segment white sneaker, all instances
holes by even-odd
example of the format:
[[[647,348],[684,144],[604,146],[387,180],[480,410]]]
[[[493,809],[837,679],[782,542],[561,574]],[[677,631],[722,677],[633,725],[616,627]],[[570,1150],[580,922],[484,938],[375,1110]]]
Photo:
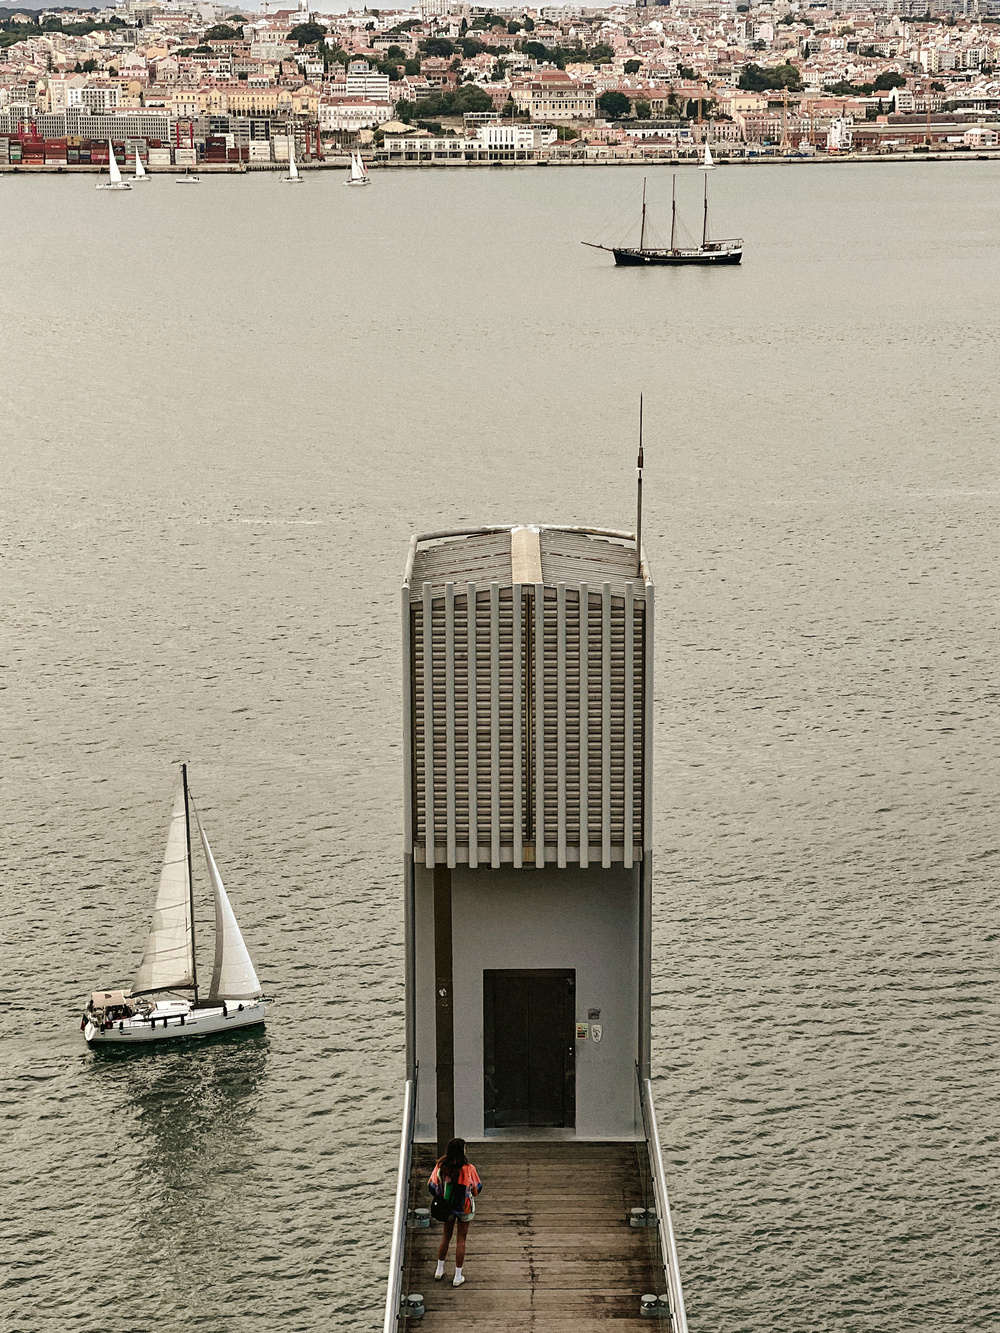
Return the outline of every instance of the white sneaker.
[[[440,1280],[443,1278],[445,1271],[444,1263],[439,1261],[434,1275],[434,1280]]]
[[[458,1287],[464,1283],[465,1279],[461,1272],[457,1271],[455,1274],[453,1281],[453,1286]]]

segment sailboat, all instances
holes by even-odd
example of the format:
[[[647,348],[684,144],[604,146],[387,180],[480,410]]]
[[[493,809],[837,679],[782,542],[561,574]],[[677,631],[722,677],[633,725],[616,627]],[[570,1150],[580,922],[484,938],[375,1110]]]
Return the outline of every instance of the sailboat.
[[[198,814],[188,790],[186,765],[182,765],[180,782],[174,802],[152,924],[145,951],[131,990],[94,991],[80,1023],[88,1045],[136,1045],[181,1038],[201,1037],[264,1023],[265,1003],[261,987]],[[196,960],[191,835],[192,814],[212,886],[215,906],[215,956],[207,1000],[200,999]]]
[[[182,184],[201,184],[201,178],[196,174],[190,174],[190,168],[185,167],[185,175],[175,178],[175,183]]]
[[[716,165],[712,156],[708,141],[706,140],[704,147],[704,154],[703,161],[698,170],[708,171],[716,169]]]
[[[115,158],[112,142],[108,140],[109,154],[109,182],[99,182],[95,188],[105,190],[130,190],[132,187],[130,183],[124,180]]]
[[[713,241],[709,239],[709,222],[707,188],[707,174],[705,178],[703,232],[700,245],[679,246],[677,240],[676,174],[673,178],[671,233],[669,247],[650,247],[646,245],[647,222],[646,183],[644,178],[639,247],[608,246],[587,242],[582,243],[593,248],[612,251],[617,266],[657,265],[698,265],[739,264],[742,258],[743,240],[739,238]]]
[[[349,177],[344,183],[349,186],[363,186],[370,184],[370,178],[368,170],[364,163],[360,151],[351,153],[351,163]]]
[[[283,182],[290,183],[302,183],[303,178],[299,172],[295,159],[295,151],[294,140],[290,140],[289,151],[289,174],[281,178]]]
[[[135,168],[134,181],[148,181],[153,178],[147,172],[141,160],[138,149],[135,149]]]

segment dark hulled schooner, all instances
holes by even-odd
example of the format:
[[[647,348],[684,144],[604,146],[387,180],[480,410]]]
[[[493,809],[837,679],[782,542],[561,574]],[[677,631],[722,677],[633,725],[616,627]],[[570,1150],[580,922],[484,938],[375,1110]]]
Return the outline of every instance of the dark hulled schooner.
[[[709,218],[706,174],[704,187],[703,232],[700,245],[684,246],[677,244],[676,174],[673,181],[670,243],[668,247],[650,247],[646,245],[647,221],[646,182],[644,177],[639,247],[608,246],[587,242],[582,243],[593,248],[612,251],[617,266],[658,265],[697,265],[740,264],[744,247],[742,238],[709,240]]]

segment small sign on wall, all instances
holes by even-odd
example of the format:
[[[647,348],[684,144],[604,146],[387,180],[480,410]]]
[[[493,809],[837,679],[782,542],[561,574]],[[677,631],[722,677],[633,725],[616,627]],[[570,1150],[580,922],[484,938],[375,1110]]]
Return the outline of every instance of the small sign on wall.
[[[602,1025],[594,1023],[591,1027],[591,1036],[594,1043],[598,1043],[602,1040],[603,1030]]]
[[[576,1026],[576,1039],[579,1041],[587,1040],[588,1036],[588,1023],[578,1023]]]

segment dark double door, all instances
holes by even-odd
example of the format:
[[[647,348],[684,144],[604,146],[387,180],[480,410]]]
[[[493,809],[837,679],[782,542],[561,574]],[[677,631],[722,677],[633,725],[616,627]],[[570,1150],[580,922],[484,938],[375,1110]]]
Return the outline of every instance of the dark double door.
[[[575,971],[539,969],[531,970],[484,970],[484,1123],[486,1128],[525,1127],[573,1127],[575,1123]]]

